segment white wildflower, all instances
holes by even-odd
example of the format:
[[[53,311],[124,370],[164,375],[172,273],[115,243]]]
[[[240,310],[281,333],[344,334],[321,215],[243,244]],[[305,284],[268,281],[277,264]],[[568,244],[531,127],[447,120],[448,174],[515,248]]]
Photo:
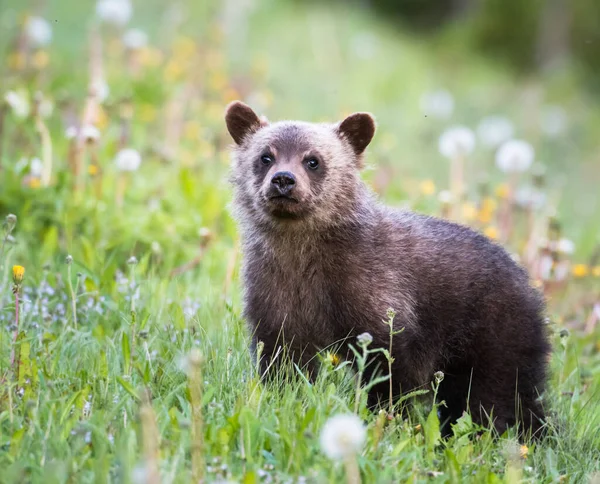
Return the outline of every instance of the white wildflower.
[[[473,152],[475,145],[475,137],[473,132],[469,128],[462,126],[455,126],[445,131],[439,138],[439,151],[444,157],[452,159],[461,156],[465,156]]]
[[[96,15],[104,22],[118,26],[123,26],[128,23],[132,15],[132,6],[130,0],[98,0],[96,7]]]
[[[562,281],[566,279],[568,277],[570,265],[568,261],[560,261],[555,265],[554,270],[554,279],[557,281]]]
[[[541,129],[544,134],[550,137],[556,137],[562,134],[566,131],[568,123],[567,115],[565,111],[562,107],[553,105],[543,107],[541,121]]]
[[[330,459],[336,460],[345,458],[357,453],[361,450],[366,438],[366,430],[360,418],[353,414],[342,415],[331,417],[325,424],[321,432],[320,438],[320,442],[322,450]]]
[[[84,139],[88,142],[93,142],[97,141],[100,137],[100,134],[99,129],[92,125],[84,125],[81,130],[81,134]]]
[[[44,18],[37,16],[32,16],[27,19],[25,26],[25,33],[30,42],[36,47],[42,47],[48,45],[52,39],[52,28],[49,22]]]
[[[78,130],[76,126],[69,126],[65,131],[65,137],[70,140],[76,138],[78,133]]]
[[[515,201],[520,207],[525,208],[531,208],[537,210],[541,208],[545,205],[546,201],[546,194],[532,186],[527,185],[519,188],[515,195]]]
[[[483,145],[490,148],[494,148],[498,146],[502,143],[512,138],[514,133],[514,126],[507,118],[500,116],[490,116],[481,120],[477,128],[477,133],[480,140]]]
[[[448,190],[443,190],[439,192],[438,196],[438,200],[443,204],[448,204],[452,203],[453,199],[452,193]]]
[[[509,140],[501,145],[496,154],[496,164],[499,169],[506,173],[524,172],[530,168],[534,160],[534,150],[532,146],[525,141],[519,140]]]
[[[92,94],[96,96],[96,97],[100,103],[104,102],[108,98],[110,91],[108,84],[104,78],[98,78],[92,82],[91,86]]]
[[[127,148],[118,152],[115,159],[115,163],[118,170],[123,171],[128,171],[132,172],[138,170],[141,164],[141,155],[136,149]]]
[[[139,464],[134,467],[131,473],[131,481],[135,484],[146,484],[149,480],[149,472],[147,464],[145,462]]]
[[[454,99],[451,93],[442,89],[437,90],[425,93],[421,96],[420,105],[421,110],[424,115],[440,119],[448,119],[452,114],[454,110]]]
[[[8,91],[5,95],[4,100],[11,108],[16,117],[21,119],[25,118],[29,115],[30,111],[30,105],[28,97],[26,92],[22,90],[17,91]]]
[[[123,36],[122,40],[125,47],[129,49],[134,50],[140,49],[146,46],[148,42],[148,35],[143,31],[139,29],[129,29]]]
[[[563,253],[564,254],[569,255],[573,254],[575,250],[575,246],[574,242],[569,239],[563,238],[562,238],[557,242],[556,247],[557,252]]]
[[[30,175],[36,178],[40,178],[42,176],[43,168],[43,163],[39,158],[35,157],[30,160],[29,165],[29,169]]]
[[[367,332],[365,332],[357,336],[357,340],[360,346],[367,346],[371,344],[373,340],[373,338],[371,334]]]

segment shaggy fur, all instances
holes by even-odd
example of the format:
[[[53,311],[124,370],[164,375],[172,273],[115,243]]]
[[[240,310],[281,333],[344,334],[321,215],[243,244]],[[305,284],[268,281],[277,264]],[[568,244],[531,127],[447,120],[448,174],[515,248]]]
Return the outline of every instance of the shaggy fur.
[[[241,228],[243,252],[244,313],[253,333],[253,347],[259,340],[264,343],[263,371],[283,343],[294,360],[310,369],[316,352],[336,344],[355,344],[355,336],[368,331],[373,337],[373,347],[388,347],[388,327],[383,324],[388,307],[396,310],[395,329],[405,328],[394,338],[392,382],[398,394],[428,385],[437,370],[446,374],[439,391],[445,433],[467,408],[477,422],[486,424],[491,415],[499,432],[520,421],[523,430],[538,431],[544,414],[538,398],[544,387],[549,346],[543,325],[543,298],[530,286],[527,273],[498,245],[466,227],[450,222],[409,212],[392,210],[378,203],[359,177],[363,152],[376,131],[372,115],[358,112],[337,124],[313,124],[301,122],[281,122],[270,124],[241,102],[235,102],[227,107],[226,124],[234,140],[232,176],[235,214]],[[273,178],[282,172],[296,181],[283,195]],[[387,382],[371,392],[371,403],[386,397]]]

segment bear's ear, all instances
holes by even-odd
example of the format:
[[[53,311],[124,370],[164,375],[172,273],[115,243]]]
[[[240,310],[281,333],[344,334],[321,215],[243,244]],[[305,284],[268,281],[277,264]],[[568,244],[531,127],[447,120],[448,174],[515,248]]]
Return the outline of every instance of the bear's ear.
[[[226,125],[229,132],[236,144],[240,145],[248,134],[253,133],[262,127],[268,124],[266,118],[259,118],[255,112],[247,105],[240,101],[234,101],[227,106],[225,116]]]
[[[372,139],[375,132],[376,125],[374,117],[369,113],[360,112],[352,114],[347,117],[338,125],[337,130],[340,135],[347,140],[357,155],[361,155]]]

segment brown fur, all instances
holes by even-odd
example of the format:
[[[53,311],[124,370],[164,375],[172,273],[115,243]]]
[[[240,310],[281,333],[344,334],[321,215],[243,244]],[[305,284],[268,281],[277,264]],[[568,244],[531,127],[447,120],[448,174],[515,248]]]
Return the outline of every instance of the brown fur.
[[[405,330],[394,338],[392,378],[397,394],[427,385],[436,370],[446,373],[439,392],[446,430],[468,408],[477,422],[487,423],[486,415],[493,415],[496,428],[501,431],[520,420],[526,430],[538,431],[544,412],[537,398],[544,387],[549,346],[543,327],[543,299],[529,284],[528,275],[501,247],[468,228],[446,221],[409,212],[392,210],[378,203],[360,179],[363,152],[374,134],[375,124],[370,114],[358,113],[337,124],[313,124],[301,122],[280,122],[272,124],[262,121],[245,105],[237,101],[227,108],[226,122],[234,141],[232,176],[235,214],[241,229],[243,250],[244,314],[251,327],[254,347],[259,340],[264,343],[263,371],[284,343],[293,359],[310,367],[316,352],[335,344],[355,344],[355,336],[365,331],[373,335],[373,347],[388,347],[388,328],[383,323],[388,307],[396,310],[395,328]],[[285,197],[271,198],[278,193],[271,177],[283,171],[296,178],[292,190]],[[386,394],[386,383],[370,394],[372,403]],[[320,164],[312,171],[307,163],[315,157]]]

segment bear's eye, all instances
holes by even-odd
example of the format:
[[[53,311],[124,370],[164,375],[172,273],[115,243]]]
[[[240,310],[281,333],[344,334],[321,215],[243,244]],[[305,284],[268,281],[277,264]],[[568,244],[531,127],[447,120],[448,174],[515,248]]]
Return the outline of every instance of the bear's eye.
[[[273,160],[271,156],[267,154],[265,154],[261,156],[261,160],[262,164],[267,165],[271,164]]]
[[[317,169],[319,165],[319,161],[315,158],[311,158],[307,160],[307,164],[308,168],[312,170],[316,170]]]

